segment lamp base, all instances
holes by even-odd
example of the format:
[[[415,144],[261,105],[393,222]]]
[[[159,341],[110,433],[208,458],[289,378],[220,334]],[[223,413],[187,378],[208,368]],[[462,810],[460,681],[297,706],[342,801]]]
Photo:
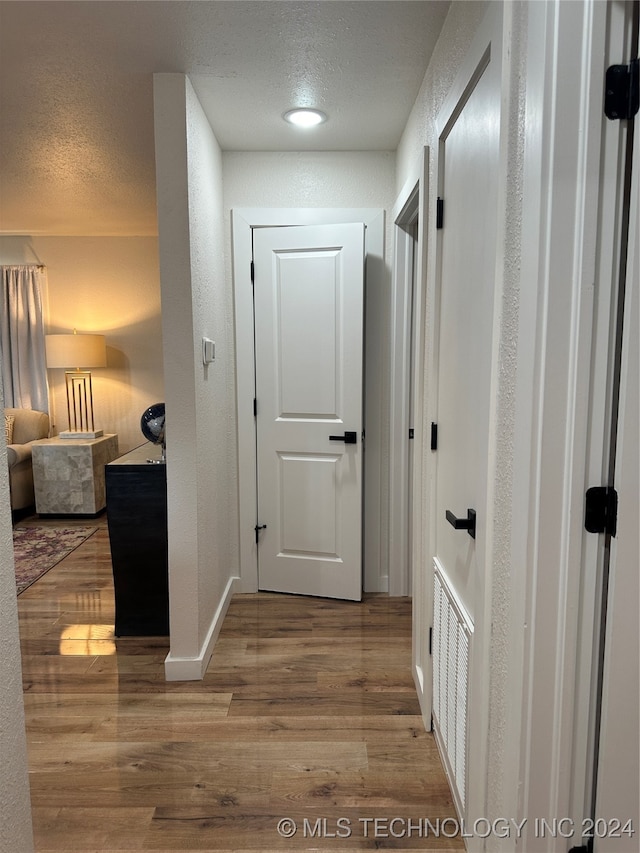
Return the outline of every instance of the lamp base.
[[[84,431],[80,430],[76,431],[72,430],[60,432],[57,438],[64,439],[95,439],[103,436],[105,434],[101,428],[97,430],[89,431]]]

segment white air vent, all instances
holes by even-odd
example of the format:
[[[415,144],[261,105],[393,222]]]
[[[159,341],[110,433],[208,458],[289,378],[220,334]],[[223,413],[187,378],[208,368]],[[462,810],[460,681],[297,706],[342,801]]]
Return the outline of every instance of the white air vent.
[[[438,561],[434,559],[434,618],[432,651],[433,657],[433,715],[436,732],[460,811],[464,815],[466,800],[466,776],[468,692],[470,644],[474,625],[463,607]]]

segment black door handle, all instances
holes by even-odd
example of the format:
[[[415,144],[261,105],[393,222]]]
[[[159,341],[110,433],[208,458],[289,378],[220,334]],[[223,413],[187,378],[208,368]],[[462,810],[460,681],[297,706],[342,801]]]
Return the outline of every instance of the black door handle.
[[[328,440],[335,441],[342,441],[346,444],[357,444],[357,431],[345,431],[344,435],[340,436],[336,435],[330,435]]]
[[[466,530],[472,538],[476,539],[476,511],[473,509],[467,509],[467,518],[458,518],[450,511],[446,509],[446,520],[457,530]]]

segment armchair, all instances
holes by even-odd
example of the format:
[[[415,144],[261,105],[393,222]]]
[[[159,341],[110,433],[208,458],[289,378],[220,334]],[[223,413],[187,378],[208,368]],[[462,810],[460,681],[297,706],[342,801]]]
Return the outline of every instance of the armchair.
[[[49,414],[35,410],[16,408],[4,408],[5,415],[13,417],[13,434],[11,442],[7,444],[11,506],[12,511],[23,509],[34,504],[35,500],[33,480],[31,441],[49,437]]]

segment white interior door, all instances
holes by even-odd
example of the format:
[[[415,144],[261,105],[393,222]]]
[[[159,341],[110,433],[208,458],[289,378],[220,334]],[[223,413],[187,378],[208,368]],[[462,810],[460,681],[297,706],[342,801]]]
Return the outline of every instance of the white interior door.
[[[443,144],[444,176],[442,187],[444,207],[441,249],[441,278],[439,344],[436,556],[472,620],[475,616],[477,579],[485,572],[481,560],[485,521],[484,504],[486,489],[492,350],[492,330],[496,255],[496,206],[500,93],[487,69],[462,108]],[[447,510],[466,524],[469,509],[476,512],[475,538],[464,528],[456,529],[447,519]]]
[[[493,44],[457,91],[457,99],[448,103],[442,119],[438,167],[440,195],[443,199],[442,224],[439,243],[440,278],[437,371],[437,432],[435,509],[434,668],[434,724],[449,768],[459,809],[468,815],[467,782],[473,744],[470,720],[476,722],[480,715],[474,704],[472,670],[481,676],[481,656],[473,646],[483,608],[485,592],[486,503],[492,371],[500,112],[500,56]]]
[[[364,225],[357,223],[348,224],[255,229],[254,234],[254,285],[257,422],[259,589],[360,600],[362,585],[362,415],[364,271]]]

